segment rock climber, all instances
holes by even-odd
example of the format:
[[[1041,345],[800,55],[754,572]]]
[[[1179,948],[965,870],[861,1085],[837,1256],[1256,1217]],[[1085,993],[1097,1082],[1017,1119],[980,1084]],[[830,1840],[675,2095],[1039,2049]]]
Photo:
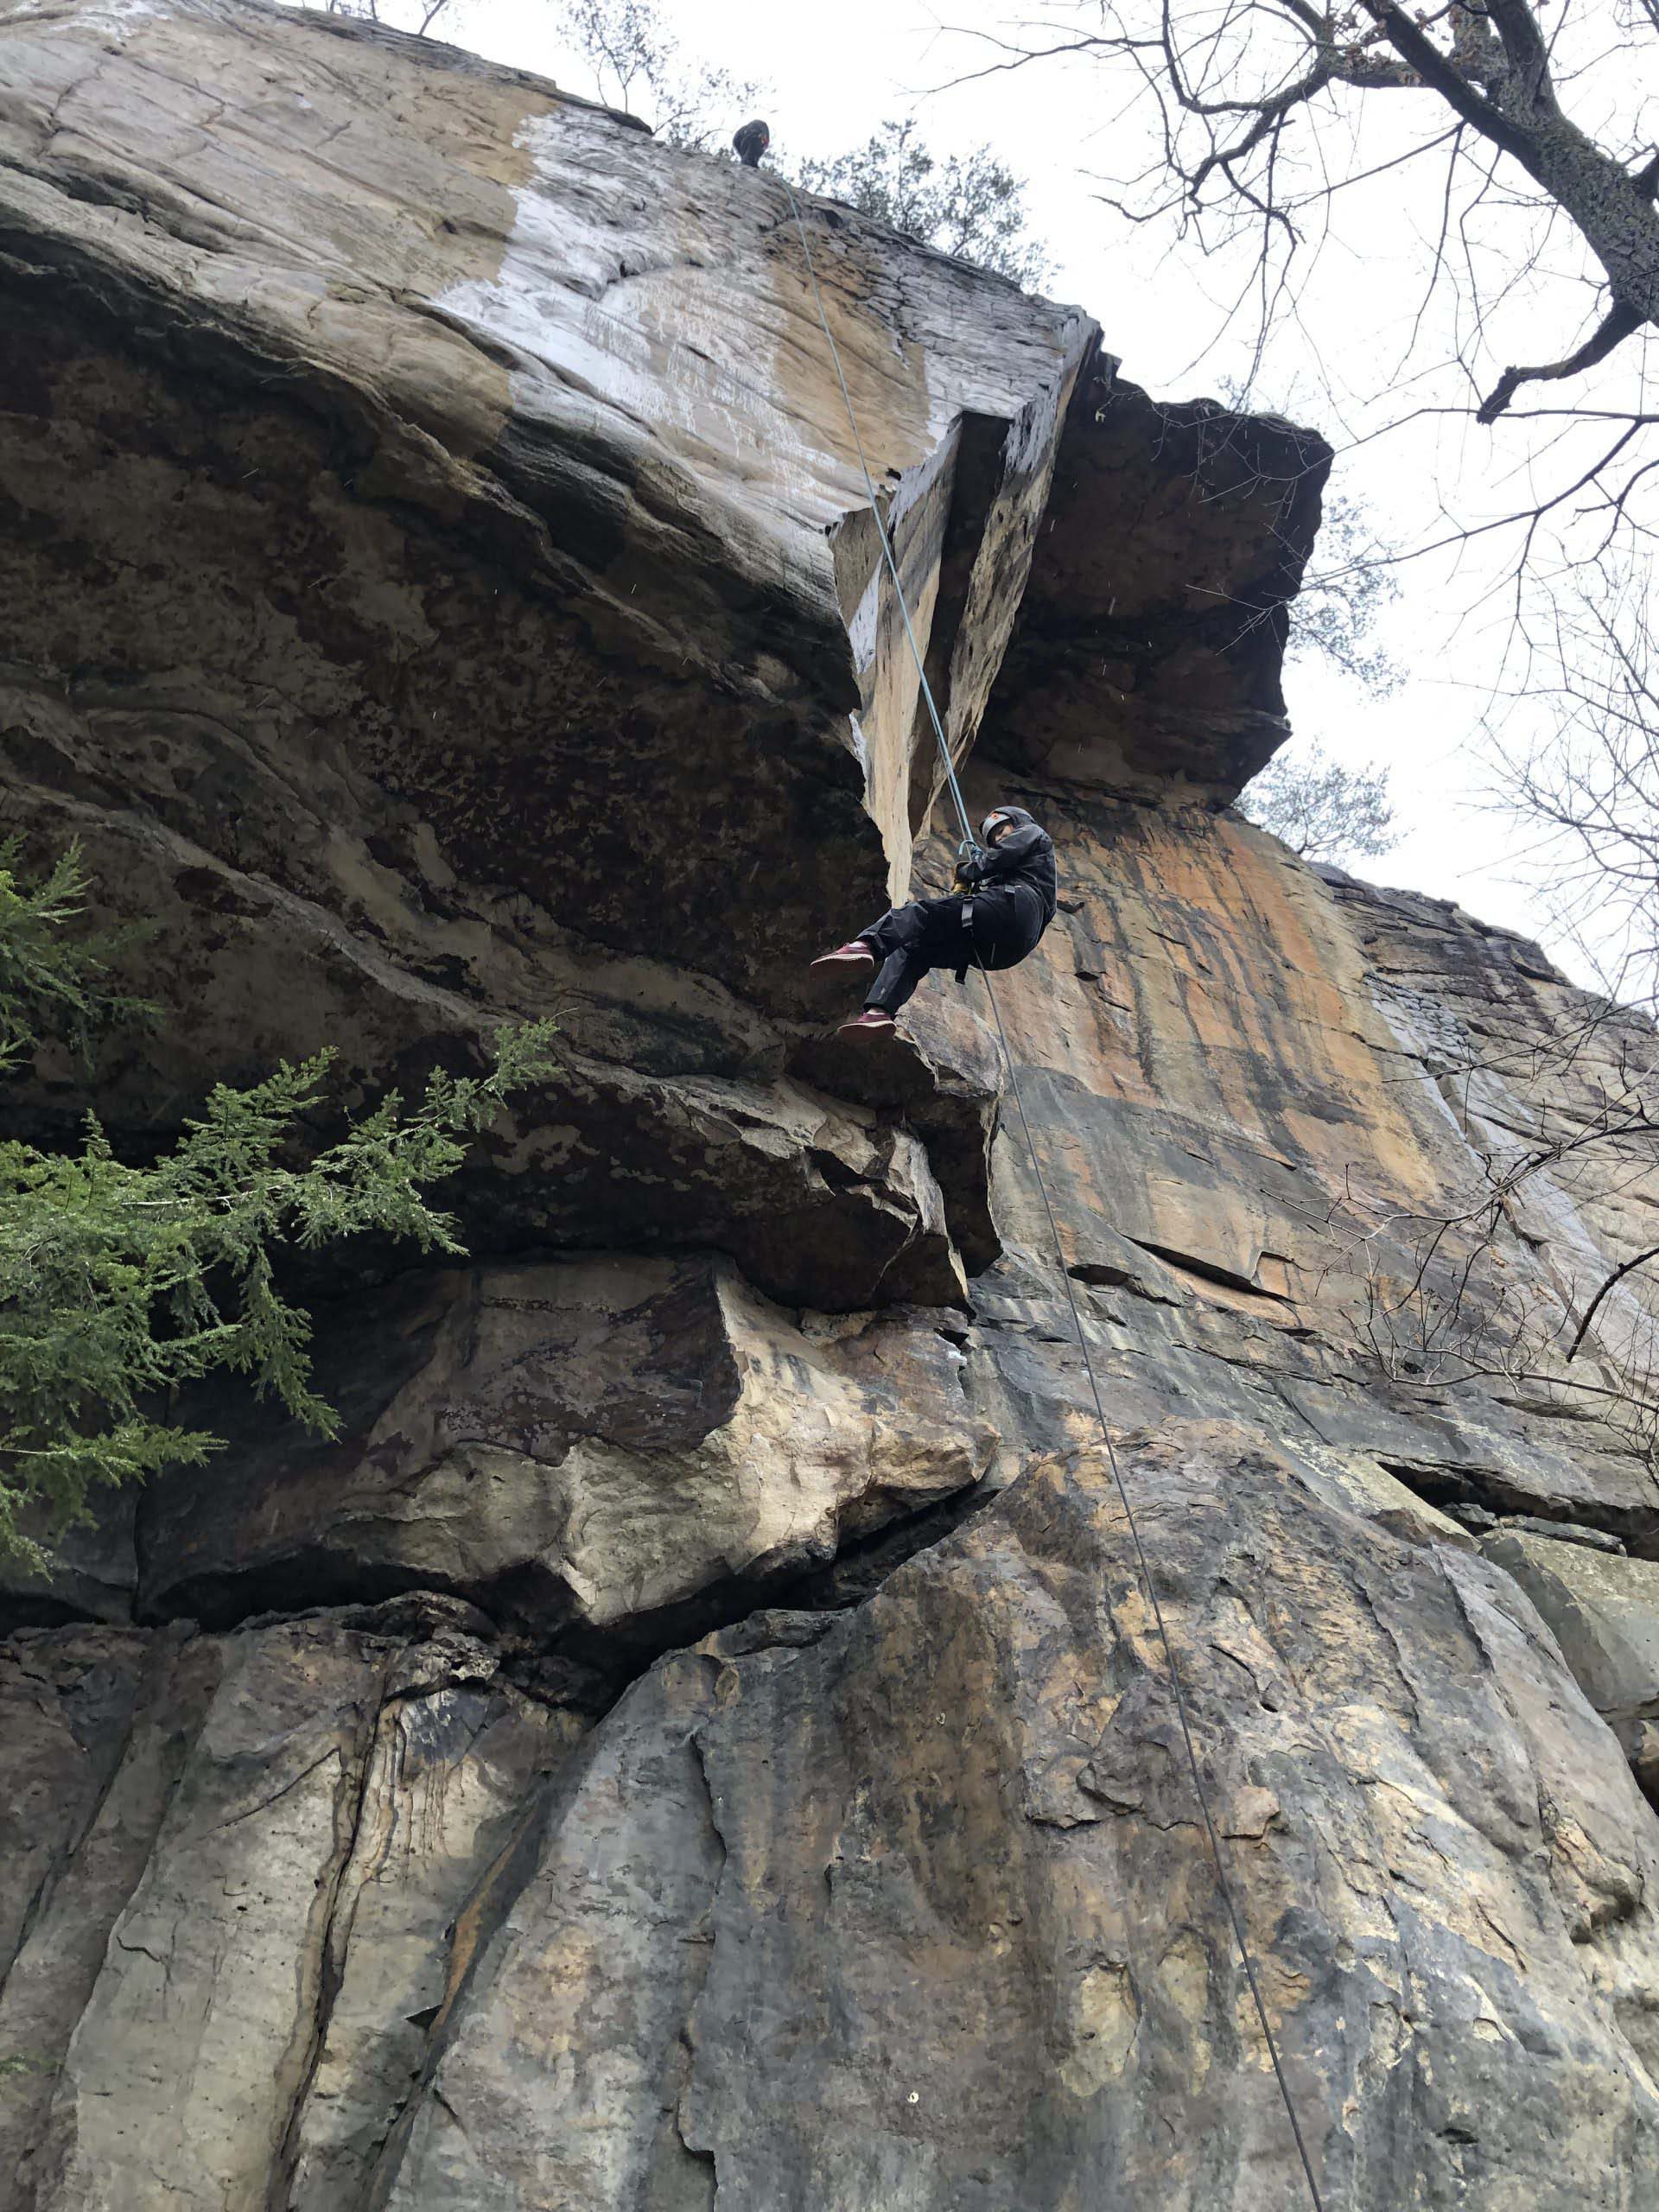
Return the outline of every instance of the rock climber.
[[[765,121],[757,119],[744,125],[735,133],[732,143],[744,166],[757,168],[770,143],[769,126]]]
[[[840,1027],[842,1035],[892,1033],[895,1015],[932,967],[1007,969],[1033,952],[1056,911],[1058,886],[1053,842],[1025,809],[1001,805],[985,817],[981,830],[982,844],[957,864],[955,893],[912,903],[889,912],[855,938],[812,963],[816,971],[880,965],[866,994],[864,1012]]]

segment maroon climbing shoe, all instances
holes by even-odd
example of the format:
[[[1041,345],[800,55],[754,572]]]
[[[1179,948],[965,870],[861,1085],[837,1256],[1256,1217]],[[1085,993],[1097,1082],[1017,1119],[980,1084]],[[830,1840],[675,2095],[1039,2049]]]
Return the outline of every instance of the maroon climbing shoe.
[[[816,959],[811,964],[814,970],[824,970],[864,963],[874,964],[874,956],[870,947],[860,940],[853,940]]]
[[[838,1033],[842,1036],[895,1033],[895,1024],[893,1016],[884,1011],[871,1008],[865,1011],[856,1018],[840,1026]]]

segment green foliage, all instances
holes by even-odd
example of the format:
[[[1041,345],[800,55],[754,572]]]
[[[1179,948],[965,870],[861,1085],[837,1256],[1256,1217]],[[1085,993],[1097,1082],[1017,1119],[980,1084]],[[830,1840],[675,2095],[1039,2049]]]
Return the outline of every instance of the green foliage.
[[[160,1418],[164,1394],[219,1370],[240,1375],[317,1433],[334,1433],[336,1416],[309,1387],[309,1319],[279,1288],[273,1262],[281,1247],[308,1252],[368,1231],[408,1239],[421,1251],[461,1252],[454,1221],[425,1195],[462,1162],[467,1137],[487,1125],[509,1092],[552,1071],[554,1023],[544,1021],[502,1031],[491,1072],[472,1079],[436,1072],[412,1110],[394,1092],[321,1152],[307,1147],[303,1126],[323,1103],[329,1051],[242,1090],[218,1085],[169,1153],[148,1166],[123,1164],[93,1117],[78,1153],[57,1155],[0,1138],[0,1554],[47,1563],[22,1524],[41,1510],[55,1529],[85,1515],[89,1491],[205,1459],[219,1440]],[[0,1016],[12,1055],[35,1040],[35,1024],[76,1032],[133,1004],[107,989],[108,941],[59,935],[80,910],[86,881],[73,852],[32,891],[17,883],[11,849],[0,870]]]
[[[1023,181],[996,160],[988,146],[965,156],[937,156],[921,142],[915,117],[884,123],[862,147],[831,161],[809,161],[801,166],[798,182],[815,194],[837,199],[917,239],[1008,277],[1027,289],[1037,290],[1048,277],[1050,265],[1046,250],[1031,235]]]
[[[1048,255],[1030,232],[1024,184],[983,146],[968,156],[938,156],[922,143],[915,117],[884,124],[862,147],[834,159],[802,162],[795,180],[802,188],[842,201],[920,241],[1006,276],[1030,290],[1039,289],[1049,273]],[[664,141],[687,149],[724,152],[734,129],[766,104],[765,86],[685,54],[659,0],[556,0],[560,32],[593,71],[594,89],[601,101],[640,113]],[[772,164],[786,171],[789,166],[774,142]]]
[[[34,2074],[52,2075],[58,2071],[59,2062],[49,2054],[34,2049],[0,2055],[0,2080]]]
[[[15,836],[0,842],[0,1075],[7,1071],[43,1034],[58,1034],[84,1057],[95,1033],[117,1020],[149,1020],[153,1011],[143,1002],[109,989],[110,961],[143,933],[137,929],[68,938],[61,933],[86,911],[86,880],[78,846],[70,846],[38,884],[26,885],[16,873],[22,840]]]

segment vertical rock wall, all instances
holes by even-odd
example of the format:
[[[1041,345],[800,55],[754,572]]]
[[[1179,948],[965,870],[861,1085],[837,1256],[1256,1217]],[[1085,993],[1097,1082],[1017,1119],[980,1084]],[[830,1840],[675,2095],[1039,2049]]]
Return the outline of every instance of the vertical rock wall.
[[[1018,798],[1059,840],[1063,910],[1034,959],[999,985],[1011,1069],[977,992],[931,983],[885,1058],[850,1055],[806,958],[892,894],[944,880],[935,760],[785,200],[776,181],[673,149],[543,82],[347,22],[219,0],[22,0],[0,14],[0,805],[38,857],[80,839],[110,914],[156,919],[137,978],[165,1017],[99,1063],[94,1103],[121,1145],[162,1143],[208,1083],[334,1044],[345,1105],[476,1056],[500,1019],[563,1008],[564,1069],[479,1147],[457,1185],[471,1264],[430,1271],[365,1249],[303,1277],[340,1437],[319,1445],[226,1389],[182,1411],[227,1446],[69,1537],[56,1579],[9,1586],[0,1673],[0,2205],[6,2212],[1082,2211],[1254,2212],[1296,2202],[1300,2171],[1203,1843],[1164,1665],[1098,1437],[1008,1083],[1017,1079],[1189,1694],[1198,1748],[1296,2104],[1331,2212],[1633,2212],[1659,2195],[1659,1827],[1649,1804],[1659,1698],[1659,1483],[1621,1404],[1653,1325],[1641,1276],[1598,1319],[1590,1395],[1475,1370],[1449,1387],[1380,1325],[1421,1287],[1559,1314],[1650,1238],[1651,1181],[1541,1179],[1483,1246],[1467,1215],[1484,1152],[1590,1114],[1615,1077],[1655,1068],[1652,1034],[1582,1001],[1530,948],[1446,907],[1307,868],[1224,809],[1284,733],[1278,658],[1328,455],[1306,432],[1124,385],[1092,324],[818,201],[804,218],[941,710],[976,804]],[[0,1110],[34,1141],[72,1139],[87,1078],[46,1049]]]

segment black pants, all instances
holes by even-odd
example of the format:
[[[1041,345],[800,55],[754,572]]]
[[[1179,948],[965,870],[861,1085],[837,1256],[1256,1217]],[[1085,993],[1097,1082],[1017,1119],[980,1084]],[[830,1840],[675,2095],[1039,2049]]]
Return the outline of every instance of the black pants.
[[[990,971],[1013,966],[1033,950],[1046,926],[1037,895],[1022,888],[972,893],[972,935],[963,927],[963,893],[917,901],[888,912],[859,934],[875,951],[880,963],[864,1006],[894,1014],[910,998],[931,968],[982,965]]]

